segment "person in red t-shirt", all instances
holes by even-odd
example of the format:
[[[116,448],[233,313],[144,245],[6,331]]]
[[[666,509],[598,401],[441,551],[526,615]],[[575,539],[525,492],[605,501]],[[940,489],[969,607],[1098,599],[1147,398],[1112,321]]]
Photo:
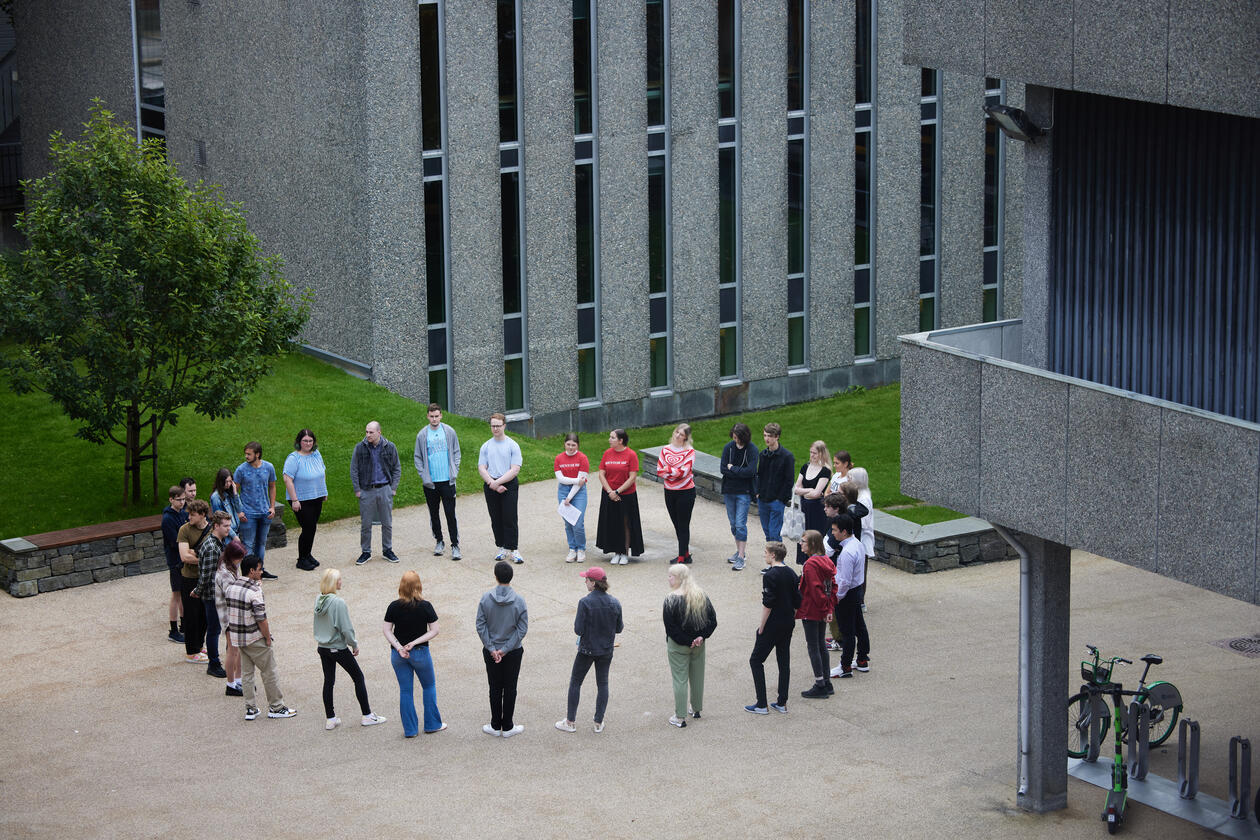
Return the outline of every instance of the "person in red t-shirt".
[[[605,552],[613,555],[610,565],[626,565],[629,560],[627,555],[640,556],[644,550],[636,490],[636,482],[639,465],[637,454],[627,446],[630,437],[624,429],[614,429],[609,436],[610,447],[602,456],[598,475],[602,488],[602,495],[598,522],[596,546]]]
[[[587,503],[586,486],[590,470],[588,458],[579,449],[579,439],[577,434],[571,432],[565,435],[563,452],[557,455],[554,461],[555,474],[558,484],[558,503],[578,510],[578,519],[572,524],[564,518],[566,538],[568,543],[566,562],[585,562],[586,537],[584,519]]]
[[[800,579],[801,604],[796,613],[796,618],[802,621],[810,660],[815,679],[814,685],[800,695],[805,698],[825,698],[834,692],[829,679],[829,656],[825,641],[827,623],[832,617],[835,603],[834,590],[835,566],[825,553],[822,534],[816,530],[806,530],[800,539],[800,547],[807,556]]]

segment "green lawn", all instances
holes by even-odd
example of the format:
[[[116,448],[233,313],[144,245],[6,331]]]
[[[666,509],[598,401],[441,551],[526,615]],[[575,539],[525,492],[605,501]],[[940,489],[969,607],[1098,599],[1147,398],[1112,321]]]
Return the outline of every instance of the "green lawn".
[[[122,503],[122,449],[114,445],[96,446],[74,437],[74,425],[40,393],[18,397],[5,389],[0,421],[0,438],[9,443],[0,453],[0,467],[8,478],[0,489],[0,539],[157,513],[165,506],[165,489],[185,475],[197,477],[200,497],[208,499],[216,470],[241,464],[243,444],[256,438],[279,473],[299,427],[314,428],[329,471],[329,497],[323,517],[330,520],[358,514],[349,479],[350,455],[368,420],[380,421],[385,436],[398,446],[404,469],[397,505],[419,504],[424,498],[411,461],[416,433],[425,422],[425,406],[306,356],[294,353],[279,360],[273,373],[259,384],[236,417],[212,422],[188,411],[159,438],[159,503],[150,501],[147,466],[142,475],[143,503],[133,506]],[[754,430],[754,443],[761,444],[760,428],[772,419],[784,426],[783,442],[801,461],[814,439],[822,438],[832,450],[848,448],[856,463],[869,469],[876,505],[910,505],[895,514],[922,524],[957,517],[953,511],[921,504],[899,493],[899,385],[891,386],[740,416]],[[445,415],[462,442],[464,492],[478,486],[475,465],[478,448],[489,436],[486,420]],[[536,440],[516,435],[524,456],[523,482],[551,478],[553,456],[561,450],[560,436]],[[695,444],[700,450],[719,455],[734,417],[694,423]],[[667,443],[673,425],[631,431],[631,445],[638,448]],[[604,433],[584,433],[581,446],[594,467],[607,444]],[[278,498],[283,499],[283,483],[278,484]]]

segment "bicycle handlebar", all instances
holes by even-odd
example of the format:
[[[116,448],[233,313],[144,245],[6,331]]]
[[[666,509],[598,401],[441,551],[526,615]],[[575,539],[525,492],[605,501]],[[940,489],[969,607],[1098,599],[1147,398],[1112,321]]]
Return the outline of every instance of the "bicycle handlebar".
[[[1121,657],[1117,657],[1114,661],[1119,663],[1128,664],[1133,664],[1132,661]]]

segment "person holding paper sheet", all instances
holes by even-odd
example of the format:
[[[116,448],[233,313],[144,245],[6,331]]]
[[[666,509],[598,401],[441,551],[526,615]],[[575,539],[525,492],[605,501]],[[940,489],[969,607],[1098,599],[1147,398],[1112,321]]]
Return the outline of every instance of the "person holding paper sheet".
[[[559,511],[564,521],[568,550],[564,561],[584,563],[586,559],[586,540],[584,517],[587,505],[586,485],[590,470],[588,458],[579,450],[579,439],[577,434],[571,432],[565,435],[563,452],[557,455],[554,461],[555,474],[558,484],[558,494]]]

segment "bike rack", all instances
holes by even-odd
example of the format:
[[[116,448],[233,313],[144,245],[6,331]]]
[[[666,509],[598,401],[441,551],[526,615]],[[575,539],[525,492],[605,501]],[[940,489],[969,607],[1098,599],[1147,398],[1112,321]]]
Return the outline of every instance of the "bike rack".
[[[1180,723],[1177,758],[1179,795],[1183,799],[1192,800],[1197,796],[1199,783],[1200,728],[1198,722],[1184,717]]]
[[[1249,817],[1250,805],[1249,798],[1251,794],[1250,781],[1251,755],[1249,739],[1241,736],[1233,736],[1230,741],[1229,754],[1229,789],[1231,801],[1231,817],[1245,821]]]
[[[1140,781],[1145,779],[1148,773],[1149,753],[1149,727],[1150,707],[1145,703],[1134,701],[1129,704],[1127,711],[1130,737],[1128,747],[1128,771],[1130,778]]]
[[[1104,730],[1104,719],[1109,725],[1110,717],[1105,697],[1097,693],[1090,696],[1091,707],[1088,746],[1084,761],[1092,763],[1098,761],[1102,742],[1106,734]]]

